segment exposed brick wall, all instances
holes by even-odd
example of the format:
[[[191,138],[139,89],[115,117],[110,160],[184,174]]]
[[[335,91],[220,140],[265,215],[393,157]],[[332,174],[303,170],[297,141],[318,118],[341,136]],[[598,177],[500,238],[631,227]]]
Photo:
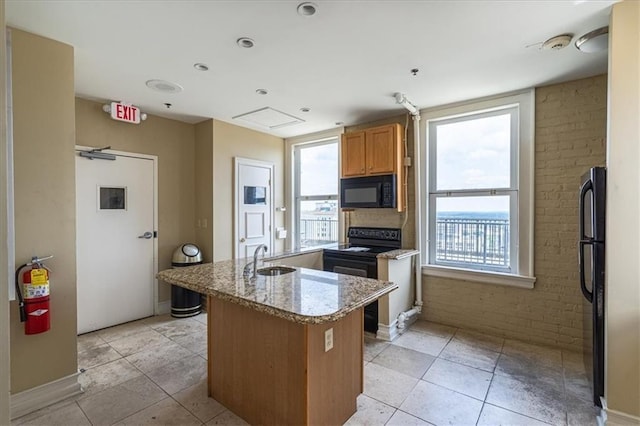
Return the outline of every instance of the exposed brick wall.
[[[578,350],[582,348],[583,299],[579,289],[577,257],[578,221],[578,190],[581,176],[591,167],[605,164],[607,81],[606,75],[602,75],[536,89],[535,158],[535,193],[534,270],[537,280],[532,290],[424,276],[423,281],[425,304],[422,316],[429,320],[513,338]]]

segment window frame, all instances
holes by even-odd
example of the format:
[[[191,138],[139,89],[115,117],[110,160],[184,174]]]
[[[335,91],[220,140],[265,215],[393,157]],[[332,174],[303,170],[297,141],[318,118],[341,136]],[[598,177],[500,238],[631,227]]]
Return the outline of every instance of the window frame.
[[[298,229],[300,221],[300,213],[298,205],[298,201],[308,201],[330,199],[336,199],[339,205],[339,187],[341,160],[340,155],[341,136],[345,128],[341,127],[327,131],[285,139],[285,166],[288,171],[286,178],[285,187],[288,209],[285,209],[286,213],[286,222],[289,230],[286,241],[286,250],[310,250],[320,248],[324,246],[316,246],[304,249],[300,249],[300,234]],[[333,194],[309,196],[302,196],[298,193],[300,186],[300,178],[297,172],[299,165],[299,156],[295,153],[301,149],[333,143],[334,139],[337,144],[338,154],[337,174],[336,178],[338,183],[338,194]],[[340,242],[343,231],[342,215],[338,214],[338,241]]]
[[[428,275],[514,286],[532,288],[535,281],[533,270],[534,159],[535,91],[531,89],[525,91],[464,102],[441,107],[422,110],[421,135],[425,136],[422,144],[421,167],[428,171],[422,175],[420,197],[423,207],[420,220],[423,224],[422,237],[427,243],[428,250],[422,250],[421,257],[423,274]],[[438,196],[432,196],[431,191],[436,179],[436,170],[429,167],[435,153],[430,124],[461,121],[473,117],[496,115],[511,108],[517,108],[518,121],[516,128],[512,125],[512,131],[517,131],[517,147],[511,151],[512,163],[517,167],[511,167],[511,188],[486,188],[474,190],[442,190],[436,193],[455,193],[459,196],[469,196],[472,192],[476,195],[506,192],[516,190],[516,196],[510,196],[510,216],[515,218],[517,224],[513,226],[511,238],[516,240],[510,244],[511,271],[498,268],[470,268],[460,264],[435,264],[435,210],[435,201]]]

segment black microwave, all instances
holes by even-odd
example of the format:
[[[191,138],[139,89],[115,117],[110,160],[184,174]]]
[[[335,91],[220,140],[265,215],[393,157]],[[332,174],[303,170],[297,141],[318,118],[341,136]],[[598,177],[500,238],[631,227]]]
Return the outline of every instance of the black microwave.
[[[396,181],[397,178],[395,174],[390,174],[386,175],[382,175],[348,178],[342,178],[340,181],[340,208],[396,208],[397,204]]]

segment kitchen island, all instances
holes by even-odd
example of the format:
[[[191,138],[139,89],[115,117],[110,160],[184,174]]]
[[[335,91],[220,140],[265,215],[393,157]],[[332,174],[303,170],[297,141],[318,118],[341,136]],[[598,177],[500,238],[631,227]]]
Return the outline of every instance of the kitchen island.
[[[211,396],[251,424],[343,424],[356,410],[356,398],[363,390],[363,307],[396,288],[391,282],[301,268],[287,274],[275,276],[242,277],[247,259],[240,259],[160,271],[157,279],[208,295],[208,383]]]

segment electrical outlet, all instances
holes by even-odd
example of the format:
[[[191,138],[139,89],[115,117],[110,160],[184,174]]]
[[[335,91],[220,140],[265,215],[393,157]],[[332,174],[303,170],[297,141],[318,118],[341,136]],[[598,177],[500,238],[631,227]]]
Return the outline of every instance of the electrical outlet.
[[[325,352],[327,352],[333,348],[333,328],[331,328],[325,331]]]

